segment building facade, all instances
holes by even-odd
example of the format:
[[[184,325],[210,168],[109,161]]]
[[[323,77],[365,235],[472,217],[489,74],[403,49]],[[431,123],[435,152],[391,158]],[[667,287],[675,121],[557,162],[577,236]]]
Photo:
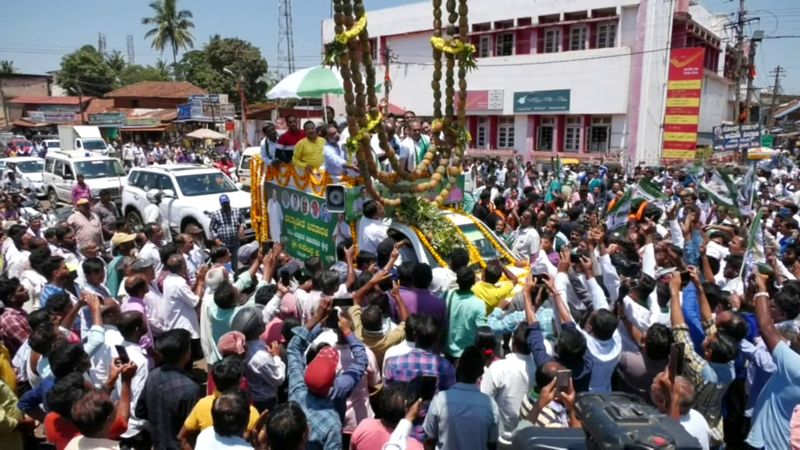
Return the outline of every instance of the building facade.
[[[604,158],[656,164],[660,159],[670,47],[704,47],[706,56],[699,126],[701,139],[714,126],[733,116],[733,81],[726,77],[732,67],[722,41],[723,20],[687,0],[470,0],[470,41],[476,46],[478,69],[468,76],[469,88],[467,106],[473,153],[511,154],[512,149],[529,158],[545,161],[557,155],[584,160]],[[433,69],[431,52],[432,14],[430,3],[415,4],[367,12],[375,62],[385,63],[387,53],[391,55],[390,72],[392,81],[391,102],[420,116],[432,115],[432,94],[429,87]],[[334,38],[332,19],[322,23],[323,44]],[[342,110],[341,100],[331,96],[329,103]]]
[[[52,76],[46,75],[22,74],[13,73],[9,74],[0,74],[0,127],[4,128],[10,126],[13,121],[21,119],[23,114],[23,105],[17,104],[12,104],[10,100],[20,96],[28,96],[45,97],[49,96],[51,92]]]

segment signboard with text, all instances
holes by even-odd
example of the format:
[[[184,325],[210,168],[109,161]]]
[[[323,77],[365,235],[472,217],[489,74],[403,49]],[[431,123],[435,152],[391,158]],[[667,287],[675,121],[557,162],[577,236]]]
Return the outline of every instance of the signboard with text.
[[[267,198],[278,198],[281,217],[281,239],[288,254],[302,261],[310,257],[315,256],[320,258],[324,266],[330,266],[335,263],[335,246],[333,238],[338,220],[338,215],[327,211],[325,198],[312,195],[296,189],[286,188],[274,183],[266,183],[266,190]],[[270,216],[270,221],[275,219]]]
[[[467,96],[465,108],[467,112],[498,111],[503,109],[504,94],[504,90],[500,89],[495,89],[493,90],[473,90],[467,91]],[[456,104],[458,103],[459,99],[458,92],[454,96]]]
[[[104,113],[88,114],[88,124],[93,125],[120,126],[125,124],[126,117],[125,113],[119,112],[107,112],[109,113]]]
[[[670,59],[664,127],[662,160],[694,160],[696,155],[701,93],[704,73],[704,48],[673,48],[670,52]]]
[[[735,124],[731,125],[725,125],[713,127],[713,148],[715,152],[730,151],[739,151],[745,148],[749,149],[761,146],[761,128],[759,124]]]
[[[570,89],[562,90],[533,91],[529,92],[514,92],[514,113],[537,112],[568,112],[570,109]]]
[[[56,111],[28,111],[28,118],[35,122],[58,124],[69,123],[75,122],[77,118],[76,112],[68,111],[54,110]]]

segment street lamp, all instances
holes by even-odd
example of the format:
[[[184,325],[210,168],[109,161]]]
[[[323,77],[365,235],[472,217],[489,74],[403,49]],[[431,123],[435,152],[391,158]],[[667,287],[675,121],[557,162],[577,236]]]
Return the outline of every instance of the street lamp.
[[[247,141],[247,133],[246,129],[247,121],[247,105],[246,100],[242,86],[243,77],[237,77],[235,73],[228,68],[226,66],[222,71],[232,76],[236,80],[237,84],[237,88],[240,97],[241,113],[242,142],[242,146],[246,147],[250,144]]]

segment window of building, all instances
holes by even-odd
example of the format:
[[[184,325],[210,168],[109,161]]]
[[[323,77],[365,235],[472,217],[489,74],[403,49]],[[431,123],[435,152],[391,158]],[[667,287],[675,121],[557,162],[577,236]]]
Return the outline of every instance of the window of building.
[[[510,33],[501,33],[496,36],[496,47],[495,56],[509,56],[513,55],[514,51],[514,32]]]
[[[604,23],[598,25],[597,32],[597,48],[610,48],[615,46],[615,42],[617,30],[617,23]]]
[[[566,125],[564,139],[564,150],[568,152],[575,152],[579,151],[580,147],[582,127],[582,122],[580,117],[568,117],[566,120]]]
[[[514,117],[502,117],[498,119],[498,139],[497,148],[503,149],[514,148]]]
[[[570,31],[570,51],[582,50],[586,49],[587,45],[587,41],[588,31],[587,27],[583,25],[573,26]]]
[[[609,151],[610,146],[611,124],[611,117],[593,117],[591,124],[590,133],[589,152],[600,152],[604,153]]]
[[[542,117],[539,124],[537,140],[539,150],[547,150],[551,151],[555,148],[553,147],[555,132],[555,118]]]
[[[544,53],[552,53],[559,52],[561,48],[561,30],[558,28],[550,28],[545,30],[544,41]]]
[[[478,57],[483,58],[491,56],[491,36],[487,35],[483,35],[479,37],[478,46]]]
[[[487,148],[488,135],[489,125],[487,117],[479,117],[478,120],[477,130],[477,134],[475,142],[477,148],[483,149]]]

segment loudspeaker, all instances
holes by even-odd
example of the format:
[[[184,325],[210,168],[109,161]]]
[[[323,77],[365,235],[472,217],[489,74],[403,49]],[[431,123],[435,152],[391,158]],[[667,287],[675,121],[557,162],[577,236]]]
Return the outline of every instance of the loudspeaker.
[[[326,207],[330,213],[345,213],[346,186],[341,184],[332,184],[327,186],[326,187],[325,193]]]

